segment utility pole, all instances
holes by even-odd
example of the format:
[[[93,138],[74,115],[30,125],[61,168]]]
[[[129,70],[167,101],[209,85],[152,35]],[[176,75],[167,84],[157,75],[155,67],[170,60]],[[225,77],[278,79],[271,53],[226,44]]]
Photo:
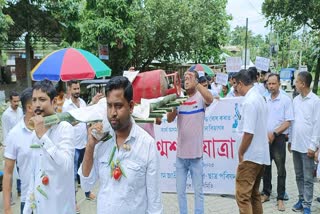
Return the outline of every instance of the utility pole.
[[[244,69],[246,69],[247,55],[247,49],[248,35],[247,36],[248,30],[248,18],[246,18],[246,29],[245,44],[245,56]]]

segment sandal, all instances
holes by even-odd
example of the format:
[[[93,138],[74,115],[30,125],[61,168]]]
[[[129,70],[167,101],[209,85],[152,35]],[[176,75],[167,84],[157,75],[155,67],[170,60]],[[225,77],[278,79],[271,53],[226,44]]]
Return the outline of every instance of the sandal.
[[[283,212],[284,210],[285,212],[285,206],[283,201],[282,200],[278,200],[277,204],[278,210],[279,211]]]
[[[263,203],[269,201],[270,201],[270,196],[265,195],[261,195],[261,202]]]

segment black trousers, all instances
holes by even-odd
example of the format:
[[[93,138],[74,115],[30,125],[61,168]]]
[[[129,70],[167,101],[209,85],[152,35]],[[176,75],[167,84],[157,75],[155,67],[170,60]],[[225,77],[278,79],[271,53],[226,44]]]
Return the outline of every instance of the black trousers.
[[[286,170],[285,166],[286,156],[286,143],[285,136],[286,135],[282,134],[275,138],[275,139],[271,145],[270,146],[270,153],[271,165],[265,167],[265,170],[263,178],[263,194],[270,196],[272,188],[272,182],[271,184],[272,176],[272,161],[273,159],[275,163],[277,168],[277,200],[284,200],[285,193],[286,179]]]

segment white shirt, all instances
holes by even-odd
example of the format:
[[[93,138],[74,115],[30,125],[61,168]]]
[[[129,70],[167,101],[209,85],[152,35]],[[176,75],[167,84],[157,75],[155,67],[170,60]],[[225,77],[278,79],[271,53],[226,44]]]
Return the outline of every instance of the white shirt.
[[[253,87],[245,94],[241,109],[241,118],[239,126],[240,130],[247,133],[253,134],[253,139],[247,150],[244,154],[243,161],[250,161],[255,163],[260,164],[270,165],[270,161],[269,146],[267,132],[267,116],[268,116],[266,103],[263,97],[259,93],[255,87]]]
[[[74,131],[74,135],[73,142],[76,149],[81,149],[85,148],[87,141],[87,128],[86,123],[78,123],[77,125],[73,126]],[[63,106],[62,108],[62,112],[66,112],[73,109],[78,109],[78,108],[72,101],[72,99],[69,99],[65,101]],[[80,108],[85,107],[86,107],[86,104],[84,100],[80,98],[79,97]]]
[[[73,136],[73,131],[72,126],[68,123],[63,121],[56,125],[53,125],[40,140],[33,131],[33,145],[41,145],[41,147],[32,149],[32,170],[30,183],[23,214],[30,214],[32,210],[31,206],[34,201],[36,207],[32,213],[41,214],[43,213],[48,214],[68,214],[75,213],[75,198],[74,175],[74,147],[72,142]],[[47,185],[42,184],[42,176],[44,172],[49,178],[49,184]],[[45,198],[37,189],[38,185],[47,195],[48,199]],[[34,200],[32,200],[32,195],[34,195]]]
[[[222,86],[220,84],[216,84],[214,81],[212,84],[211,82],[211,90],[212,90],[217,94],[219,94],[222,89]]]
[[[2,122],[3,140],[5,146],[6,144],[6,142],[5,141],[8,134],[11,129],[20,121],[23,116],[23,113],[21,108],[19,107],[15,110],[14,111],[10,105],[3,113],[2,116]]]
[[[155,214],[162,213],[163,209],[161,201],[161,196],[159,184],[160,180],[160,175],[159,171],[160,167],[159,158],[154,139],[141,128],[133,122],[132,128],[128,137],[125,143],[131,147],[130,152],[121,148],[116,150],[113,159],[115,162],[119,158],[121,167],[125,170],[126,177],[122,176],[118,181],[111,177],[111,170],[108,163],[112,150],[116,144],[115,139],[115,133],[111,131],[112,138],[105,142],[101,142],[96,145],[94,155],[94,160],[93,167],[89,176],[85,178],[82,173],[82,164],[78,172],[80,176],[82,189],[86,192],[92,189],[97,181],[99,180],[100,187],[97,199],[97,214],[108,214],[112,213],[123,214]]]
[[[266,92],[266,88],[264,87],[263,83],[261,83],[255,82],[254,84],[255,85],[253,86],[257,88],[259,93],[263,96]]]
[[[307,153],[308,149],[315,151],[319,144],[320,126],[320,100],[317,95],[316,95],[311,91],[307,96],[303,98],[301,94],[295,97],[293,101],[294,115],[294,121],[292,125],[291,149],[295,151],[303,153]]]
[[[30,163],[32,159],[31,149],[30,146],[32,143],[33,136],[32,131],[27,128],[23,118],[9,133],[7,136],[6,141],[7,142],[4,153],[4,157],[12,160],[16,160],[16,164],[19,169],[19,174],[21,181],[21,202],[25,202],[26,196],[28,189],[32,168]]]
[[[266,97],[268,109],[268,132],[274,132],[276,128],[280,127],[283,122],[288,121],[292,121],[294,120],[293,109],[293,105],[291,100],[288,96],[283,94],[280,92],[276,98],[274,99],[271,98],[271,94],[270,94]],[[286,134],[288,133],[288,129],[282,133],[282,134]]]

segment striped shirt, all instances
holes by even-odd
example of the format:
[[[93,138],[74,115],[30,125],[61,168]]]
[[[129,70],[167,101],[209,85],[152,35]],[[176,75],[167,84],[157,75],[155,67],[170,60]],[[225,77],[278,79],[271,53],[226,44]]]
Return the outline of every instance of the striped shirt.
[[[178,107],[177,112],[178,115],[177,120],[178,133],[177,152],[177,157],[187,159],[200,158],[203,154],[203,135],[204,123],[205,111],[206,105],[200,92],[196,92],[193,96],[188,98],[183,104]]]

